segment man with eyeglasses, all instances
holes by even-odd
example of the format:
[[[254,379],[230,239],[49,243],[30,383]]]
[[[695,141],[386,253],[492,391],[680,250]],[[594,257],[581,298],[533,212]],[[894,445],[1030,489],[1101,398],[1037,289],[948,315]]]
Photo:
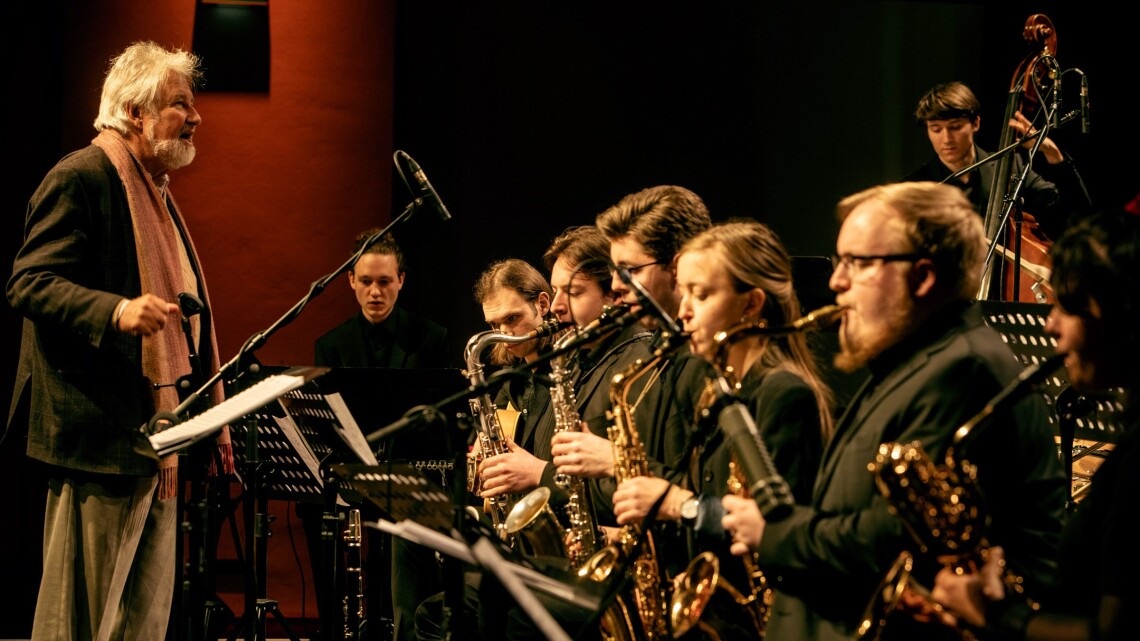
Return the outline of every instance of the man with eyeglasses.
[[[611,288],[615,296],[634,313],[642,312],[643,301],[625,279],[635,280],[669,317],[676,318],[681,300],[676,278],[675,256],[684,243],[712,225],[704,201],[695,193],[680,186],[660,185],[629,194],[596,217],[596,225],[610,242],[609,254],[613,264]],[[710,368],[703,359],[693,356],[685,346],[668,354],[649,371],[644,373],[626,397],[653,475],[669,479],[686,450],[689,426]],[[598,513],[613,519],[614,463],[610,442],[598,435],[584,432],[559,436],[555,453],[559,473],[597,478],[593,486]],[[681,568],[689,560],[680,554],[670,560],[667,550],[683,551],[682,530],[669,523],[666,531],[658,532],[658,552]],[[640,319],[643,328],[656,331],[648,345],[650,353],[664,344],[663,322],[651,312]]]
[[[837,292],[837,304],[847,307],[839,330],[840,348],[835,365],[848,372],[866,365],[871,375],[849,404],[824,455],[810,505],[796,506],[789,517],[765,524],[754,501],[725,496],[723,526],[733,534],[735,555],[757,549],[763,567],[778,593],[767,628],[770,638],[853,639],[875,589],[902,550],[918,550],[902,519],[890,512],[868,468],[882,442],[920,443],[935,463],[943,461],[954,432],[1023,370],[995,330],[986,325],[972,295],[986,253],[981,221],[959,189],[929,182],[879,186],[848,197],[837,205],[841,224],[830,287]],[[993,422],[963,453],[974,466],[991,520],[986,536],[991,544],[1018,542],[1019,558],[1006,559],[1032,593],[1045,587],[1052,572],[1067,488],[1044,403],[1035,393],[992,416]],[[933,633],[911,618],[892,618],[884,631],[888,637],[933,638]],[[920,584],[929,585],[938,566],[934,558],[919,558],[913,573]]]

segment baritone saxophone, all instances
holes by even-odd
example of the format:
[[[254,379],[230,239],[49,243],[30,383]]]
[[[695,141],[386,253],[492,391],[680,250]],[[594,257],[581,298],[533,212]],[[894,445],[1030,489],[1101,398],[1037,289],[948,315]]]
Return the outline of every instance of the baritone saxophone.
[[[960,453],[967,441],[979,433],[979,426],[993,417],[1000,407],[1014,402],[1063,364],[1065,355],[1061,352],[1025,369],[1019,377],[986,404],[984,408],[956,430],[941,464],[935,462],[919,441],[882,443],[875,459],[867,465],[881,493],[888,499],[890,511],[900,517],[923,554],[939,560],[943,566],[959,572],[971,571],[987,562],[991,546],[985,534],[990,524],[984,498],[977,480],[977,468]],[[929,599],[927,590],[912,577],[913,553],[903,550],[876,590],[866,609],[856,637],[859,641],[872,641],[879,638],[888,622],[888,616],[908,589],[924,598],[929,609],[940,613],[941,605]],[[1005,565],[1000,577],[1009,599],[1017,599],[1036,611],[1040,606],[1027,591],[1022,577]],[[976,638],[975,631],[961,625],[950,630],[957,638],[968,641]]]

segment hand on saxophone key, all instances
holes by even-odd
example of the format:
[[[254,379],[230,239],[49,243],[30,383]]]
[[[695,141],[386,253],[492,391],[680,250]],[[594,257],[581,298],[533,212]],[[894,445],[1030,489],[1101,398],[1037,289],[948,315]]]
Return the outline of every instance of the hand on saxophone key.
[[[732,536],[732,542],[730,550],[733,555],[739,556],[747,554],[758,547],[762,538],[765,525],[765,521],[755,501],[750,498],[745,498],[733,495],[727,495],[722,498],[722,504],[725,513],[721,520],[722,527]]]
[[[612,496],[615,517],[619,525],[626,525],[632,523],[641,523],[652,507],[665,492],[670,493],[663,500],[656,516],[657,521],[676,520],[680,519],[679,505],[694,493],[673,485],[663,478],[639,476],[620,483]]]
[[[1003,600],[1006,596],[1002,580],[1002,574],[1004,562],[1004,551],[1001,547],[996,546],[988,550],[988,559],[978,573],[964,573],[945,566],[937,576],[931,594],[932,598],[946,608],[943,615],[951,620],[947,622],[952,625],[956,624],[955,617],[979,628],[984,628],[986,624],[985,613],[987,605],[991,602]]]
[[[483,460],[478,469],[478,473],[481,483],[481,497],[489,498],[501,495],[519,493],[534,489],[540,484],[543,472],[547,464],[507,438],[506,443],[508,452],[496,455]]]
[[[557,469],[558,474],[591,478],[599,478],[612,477],[615,464],[612,445],[609,440],[598,436],[586,430],[585,423],[580,423],[580,432],[563,431],[555,433],[552,439],[552,450],[553,462]]]

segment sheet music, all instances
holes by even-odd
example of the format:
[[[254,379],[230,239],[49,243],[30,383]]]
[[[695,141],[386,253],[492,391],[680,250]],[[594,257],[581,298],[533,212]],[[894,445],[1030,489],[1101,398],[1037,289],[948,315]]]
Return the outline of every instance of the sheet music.
[[[302,386],[307,381],[304,375],[292,375],[284,373],[265,378],[247,389],[198,415],[184,422],[149,436],[150,443],[158,455],[162,456],[187,446],[221,429],[221,427],[271,402],[286,393]]]
[[[461,540],[441,533],[413,521],[405,520],[396,523],[382,519],[375,522],[366,522],[365,525],[425,546],[469,564],[478,565],[478,561],[468,545]],[[509,569],[531,588],[587,610],[595,610],[602,600],[596,595],[557,580],[530,568],[514,563],[508,563]]]
[[[340,393],[325,394],[326,401],[338,419],[336,432],[353,451],[362,463],[375,466],[379,464],[362,431],[357,424]]]

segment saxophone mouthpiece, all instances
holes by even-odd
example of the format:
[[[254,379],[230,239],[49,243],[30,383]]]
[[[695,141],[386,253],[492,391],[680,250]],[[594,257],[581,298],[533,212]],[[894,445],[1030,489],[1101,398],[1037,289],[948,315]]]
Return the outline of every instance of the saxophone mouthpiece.
[[[828,327],[838,321],[848,307],[841,305],[828,305],[823,307],[819,308],[796,320],[791,324],[798,330],[805,330],[822,329]]]

